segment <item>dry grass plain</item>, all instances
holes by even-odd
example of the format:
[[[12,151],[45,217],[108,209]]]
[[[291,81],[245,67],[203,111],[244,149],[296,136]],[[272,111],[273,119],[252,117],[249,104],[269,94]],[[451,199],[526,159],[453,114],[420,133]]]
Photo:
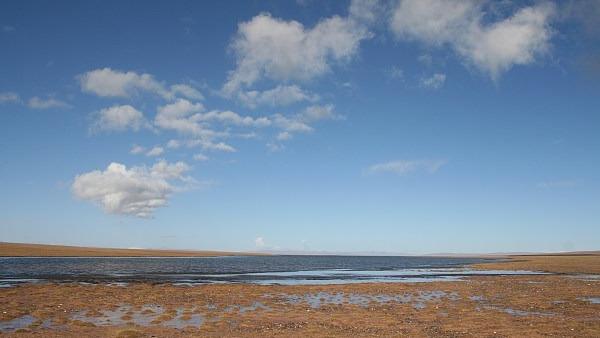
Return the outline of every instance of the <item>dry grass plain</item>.
[[[169,250],[135,249],[103,248],[54,245],[13,243],[0,242],[0,257],[98,257],[202,257],[221,256],[244,255],[260,255],[256,253],[226,252],[216,251]]]

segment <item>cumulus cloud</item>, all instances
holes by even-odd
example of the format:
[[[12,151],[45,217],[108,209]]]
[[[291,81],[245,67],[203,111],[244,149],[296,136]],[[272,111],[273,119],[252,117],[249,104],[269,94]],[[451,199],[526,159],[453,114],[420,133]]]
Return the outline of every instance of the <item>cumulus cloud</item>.
[[[253,91],[242,91],[238,92],[238,99],[245,105],[252,108],[262,105],[273,106],[285,106],[299,102],[306,101],[313,102],[319,99],[318,95],[310,93],[305,91],[297,85],[279,85],[274,88],[263,91],[251,90]]]
[[[17,93],[13,92],[3,92],[1,93],[0,94],[0,104],[5,103],[15,103],[20,102],[20,97]]]
[[[108,68],[97,69],[87,72],[78,76],[82,91],[94,94],[101,97],[119,97],[128,98],[139,93],[146,92],[155,94],[167,100],[172,100],[178,97],[183,97],[191,99],[203,99],[202,94],[196,89],[189,85],[183,84],[176,84],[169,87],[158,81],[150,74],[145,73],[139,74],[133,71],[123,71],[115,70]]]
[[[394,10],[390,24],[391,29],[398,38],[421,41],[426,44],[439,47],[447,45],[454,49],[467,63],[487,73],[491,78],[496,79],[504,72],[516,65],[530,64],[549,49],[553,31],[550,25],[555,13],[554,4],[543,2],[519,9],[511,16],[492,22],[485,22],[484,6],[488,1],[472,0],[400,0]]]
[[[191,138],[185,141],[175,140],[170,140],[166,146],[170,148],[179,148],[182,144],[191,147],[200,147],[204,150],[212,151],[233,152],[237,151],[234,147],[222,141],[218,141],[219,138],[225,138],[231,136],[228,131],[216,131],[212,129],[211,124],[217,123],[225,127],[235,126],[233,127],[257,128],[270,126],[272,123],[271,119],[267,117],[259,117],[243,116],[231,111],[221,111],[215,110],[207,112],[203,112],[205,108],[199,103],[193,103],[184,99],[180,99],[172,103],[158,108],[158,112],[155,118],[155,125],[160,128],[173,130]]]
[[[96,113],[97,118],[91,128],[92,131],[124,131],[130,129],[137,131],[138,130],[149,126],[142,112],[129,105],[116,105],[111,107],[103,109]]]
[[[106,213],[137,216],[138,217],[150,217],[156,209],[167,205],[169,197],[177,190],[173,182],[190,180],[184,174],[189,170],[189,166],[183,162],[171,163],[164,161],[159,161],[151,167],[132,167],[128,169],[125,165],[113,162],[104,170],[96,170],[76,176],[72,185],[72,192],[77,198],[91,202],[102,208]]]
[[[179,99],[174,102],[160,107],[159,106],[157,115],[155,117],[154,124],[158,127],[175,131],[186,134],[201,134],[204,129],[198,121],[199,112],[204,111],[204,106],[200,103],[193,103],[184,99]]]
[[[46,99],[35,96],[29,99],[27,103],[27,107],[34,109],[41,109],[62,108],[66,108],[70,107],[70,105],[60,100],[53,98],[46,98]]]
[[[244,86],[250,86],[262,78],[267,78],[277,81],[308,80],[328,72],[334,63],[348,61],[356,54],[361,41],[371,37],[370,33],[360,21],[351,16],[347,17],[335,16],[322,20],[313,27],[308,28],[296,21],[286,21],[264,13],[254,17],[249,21],[238,24],[238,31],[230,46],[236,57],[236,68],[230,72],[227,80],[222,89],[224,95],[231,95]]]
[[[438,89],[442,87],[444,84],[446,79],[446,75],[442,73],[436,73],[429,77],[425,77],[420,79],[420,86],[424,88],[434,89]]]
[[[446,160],[398,160],[389,162],[374,164],[368,168],[368,172],[372,174],[383,173],[393,173],[402,176],[411,173],[419,171],[424,171],[431,174],[436,172],[441,167],[446,164]]]

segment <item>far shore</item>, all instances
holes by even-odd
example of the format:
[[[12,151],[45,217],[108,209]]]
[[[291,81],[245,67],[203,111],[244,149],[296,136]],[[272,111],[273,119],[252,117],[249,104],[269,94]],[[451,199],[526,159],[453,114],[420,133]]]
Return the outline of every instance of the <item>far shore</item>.
[[[186,250],[135,249],[113,248],[82,247],[76,246],[52,245],[40,244],[12,243],[0,242],[0,257],[206,257],[229,256],[247,256],[266,255],[262,253],[242,252],[208,251]]]

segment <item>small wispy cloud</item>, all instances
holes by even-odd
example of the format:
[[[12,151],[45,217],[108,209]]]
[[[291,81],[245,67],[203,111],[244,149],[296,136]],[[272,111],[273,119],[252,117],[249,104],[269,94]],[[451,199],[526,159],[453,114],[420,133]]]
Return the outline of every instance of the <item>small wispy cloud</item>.
[[[261,248],[265,247],[265,242],[264,238],[259,236],[260,237],[256,237],[254,241],[257,248]]]
[[[194,160],[204,162],[209,160],[209,157],[203,154],[198,153],[200,154],[195,154],[193,157]]]
[[[403,69],[399,67],[395,66],[393,66],[388,70],[387,74],[390,79],[397,80],[404,80],[405,74]]]
[[[42,98],[35,96],[28,100],[27,105],[29,108],[36,109],[41,109],[62,108],[68,108],[72,106],[63,101],[53,98]]]
[[[3,103],[16,103],[20,102],[20,98],[18,94],[14,92],[0,92],[0,104]]]
[[[147,152],[146,153],[145,155],[150,157],[154,157],[162,155],[164,152],[164,148],[159,146],[155,146]]]
[[[422,88],[433,89],[439,89],[444,86],[446,79],[446,75],[442,73],[436,73],[429,77],[425,77],[421,79],[419,83]]]
[[[537,187],[542,189],[563,188],[571,188],[579,186],[582,182],[575,180],[557,180],[555,181],[549,181],[541,182],[537,184]]]
[[[438,171],[441,167],[448,162],[445,160],[397,160],[388,162],[375,164],[369,167],[366,171],[370,174],[391,173],[402,176],[415,172],[422,171],[432,174]]]

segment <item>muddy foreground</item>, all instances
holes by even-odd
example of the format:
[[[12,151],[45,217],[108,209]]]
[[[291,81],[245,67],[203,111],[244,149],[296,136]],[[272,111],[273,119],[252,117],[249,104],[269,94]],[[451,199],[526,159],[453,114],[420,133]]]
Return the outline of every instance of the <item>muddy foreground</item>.
[[[247,337],[354,336],[408,336],[453,337],[518,336],[600,337],[600,276],[596,268],[600,262],[600,256],[572,256],[566,261],[549,257],[519,257],[510,262],[489,264],[490,269],[523,269],[534,270],[543,270],[561,273],[552,275],[489,277],[472,277],[459,282],[355,284],[314,286],[266,286],[235,284],[188,286],[140,283],[126,285],[28,284],[0,290],[0,328],[6,337],[154,337],[223,336]],[[476,267],[486,268],[485,264]]]

